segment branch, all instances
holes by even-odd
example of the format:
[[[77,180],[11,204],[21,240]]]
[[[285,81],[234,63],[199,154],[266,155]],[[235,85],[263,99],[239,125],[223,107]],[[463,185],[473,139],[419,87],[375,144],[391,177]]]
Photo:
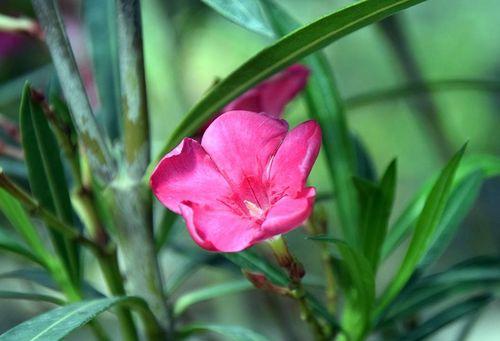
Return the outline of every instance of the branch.
[[[107,139],[103,137],[103,133],[99,127],[93,114],[72,52],[56,4],[54,0],[32,0],[33,6],[45,35],[45,40],[51,54],[54,66],[62,86],[63,93],[71,109],[71,114],[80,138],[86,150],[92,169],[101,180],[108,182],[112,180],[116,173],[116,166],[110,152]]]
[[[139,0],[117,0],[118,21],[118,29],[119,65],[121,85],[121,94],[123,106],[124,144],[125,160],[129,177],[133,179],[140,179],[148,165],[150,156],[149,127],[146,87],[144,69],[144,62]]]

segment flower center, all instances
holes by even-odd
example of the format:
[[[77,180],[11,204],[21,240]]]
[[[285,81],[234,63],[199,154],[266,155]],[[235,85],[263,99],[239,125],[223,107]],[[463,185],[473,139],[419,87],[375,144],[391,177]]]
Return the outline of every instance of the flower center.
[[[247,200],[244,200],[244,203],[249,212],[252,217],[258,219],[262,218],[264,212],[262,208],[259,207],[259,206],[252,202]]]

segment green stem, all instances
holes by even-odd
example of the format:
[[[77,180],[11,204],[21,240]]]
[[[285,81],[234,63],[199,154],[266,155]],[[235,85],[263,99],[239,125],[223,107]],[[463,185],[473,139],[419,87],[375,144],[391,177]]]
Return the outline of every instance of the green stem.
[[[140,182],[149,163],[150,157],[149,125],[143,55],[140,4],[138,0],[116,0],[118,31],[119,65],[121,84],[121,94],[123,106],[123,123],[125,172],[118,177],[112,184],[113,190],[114,210],[117,227],[118,242],[123,258],[128,281],[131,293],[144,298],[165,332],[167,331],[169,318],[160,270],[156,255],[152,224],[152,207],[151,194]]]
[[[102,181],[109,181],[113,179],[116,173],[116,166],[110,152],[109,142],[107,141],[98,125],[94,116],[81,79],[79,73],[74,56],[71,50],[62,21],[59,14],[56,2],[53,0],[32,0],[34,9],[45,36],[45,41],[48,47],[58,76],[61,83],[64,95],[71,109],[71,113],[80,138],[84,145],[94,172]]]
[[[169,316],[164,293],[163,282],[156,253],[153,235],[151,213],[151,194],[148,188],[143,186],[139,183],[131,184],[127,175],[122,182],[116,180],[112,185],[113,214],[116,220],[118,243],[125,268],[128,290],[134,296],[142,297],[149,306],[165,333],[169,330]]]
[[[317,318],[312,307],[306,297],[306,292],[302,283],[302,278],[305,274],[303,266],[290,251],[285,239],[281,234],[273,239],[267,240],[274,254],[279,265],[287,271],[291,282],[289,286],[291,290],[291,297],[298,301],[301,312],[301,318],[309,324],[314,334],[315,340],[322,341],[328,340],[327,334],[321,323]]]
[[[40,216],[50,227],[64,235],[65,237],[76,240],[91,249],[99,249],[99,246],[83,235],[76,229],[61,220],[49,211],[44,208],[33,198],[26,192],[14,183],[0,168],[0,187],[7,191],[7,192],[14,197],[27,208],[30,213]]]
[[[326,292],[327,308],[330,313],[334,314],[336,310],[337,300],[336,288],[337,288],[334,272],[334,266],[332,257],[327,243],[321,243],[321,257],[325,274],[326,286]],[[313,213],[308,222],[307,226],[313,236],[325,235],[327,232],[327,223],[325,219],[322,219],[322,210],[319,215],[316,211]]]
[[[119,61],[123,119],[124,139],[123,141],[127,173],[132,179],[136,180],[141,178],[149,162],[150,157],[149,128],[149,123],[146,92],[141,22],[140,4],[138,0],[117,0],[117,10]]]
[[[112,250],[107,256],[102,257],[98,257],[99,264],[109,290],[114,296],[125,296],[126,294],[123,284],[123,279],[120,273],[116,251]],[[137,331],[130,311],[125,307],[118,307],[116,310],[118,319],[122,333],[123,340],[131,341],[138,340]]]

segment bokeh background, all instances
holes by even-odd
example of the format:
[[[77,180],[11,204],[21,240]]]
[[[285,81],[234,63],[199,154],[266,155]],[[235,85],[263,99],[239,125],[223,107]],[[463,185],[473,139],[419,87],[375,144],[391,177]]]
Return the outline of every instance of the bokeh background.
[[[381,172],[397,156],[399,168],[395,218],[423,183],[433,175],[465,141],[469,141],[468,154],[500,154],[500,27],[499,22],[500,4],[499,0],[429,0],[379,24],[369,26],[344,38],[325,49],[335,75],[341,95],[345,99],[349,126],[369,152],[377,172]],[[143,0],[142,7],[147,80],[154,148],[157,152],[183,115],[218,78],[222,78],[272,41],[227,21],[198,0]],[[245,325],[277,340],[292,340],[305,330],[294,305],[286,300],[251,292],[198,305],[191,309],[188,317],[210,322]],[[37,87],[45,88],[54,76],[48,53],[43,44],[33,37],[0,33],[0,119],[14,122],[18,120],[19,98],[24,81],[29,80]],[[492,178],[483,185],[480,196],[448,250],[434,267],[435,271],[474,255],[498,253],[500,249],[500,181]],[[109,98],[99,98],[93,84],[94,78],[107,76],[105,67],[95,71],[90,58],[99,49],[89,41],[93,19],[102,13],[89,10],[88,3],[99,0],[61,0],[61,4],[69,35],[89,94],[100,121],[113,136],[119,133],[120,123],[103,109],[109,104]],[[182,267],[199,265],[208,255],[196,248],[179,221],[169,246],[162,252],[162,263],[167,282],[174,280]],[[346,5],[350,1],[298,0],[282,0],[278,2],[304,24]],[[50,307],[46,304],[4,300],[0,304],[0,333]],[[199,268],[176,293],[242,276],[223,263]],[[468,340],[500,340],[500,303],[494,302],[483,312]],[[301,230],[291,235],[291,244],[305,264],[311,281],[320,274],[319,259],[312,242],[305,240]],[[22,160],[0,149],[0,166],[22,182],[27,175]],[[1,0],[0,14],[34,17],[29,1]],[[322,192],[332,191],[320,158],[309,181]],[[293,125],[307,118],[301,98],[288,105],[286,117]],[[26,267],[20,260],[3,253],[0,257],[0,273]],[[440,332],[434,340],[453,340],[464,321],[460,321]],[[395,253],[378,280],[385,284],[402,253]],[[31,285],[0,277],[0,290]],[[102,287],[99,276],[90,270],[87,275],[98,289]],[[14,146],[13,142],[3,130],[1,136],[8,146]],[[271,312],[279,309],[288,313],[276,319]],[[106,39],[112,28],[96,33]],[[109,323],[115,323],[110,315],[102,318]],[[392,90],[374,99],[370,95]],[[77,334],[85,340],[86,331]],[[108,6],[109,0],[104,0],[101,6]]]

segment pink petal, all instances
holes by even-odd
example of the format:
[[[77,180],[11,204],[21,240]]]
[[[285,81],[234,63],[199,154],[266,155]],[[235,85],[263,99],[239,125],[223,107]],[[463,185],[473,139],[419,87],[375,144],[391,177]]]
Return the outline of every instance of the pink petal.
[[[313,121],[307,121],[292,129],[287,135],[269,165],[269,180],[272,190],[272,195],[283,194],[294,196],[304,188],[307,178],[318,155],[321,143],[321,130],[319,125]]]
[[[187,201],[202,204],[210,204],[221,198],[231,196],[230,188],[225,180],[218,170],[209,156],[197,141],[186,137],[176,148],[164,157],[156,167],[151,176],[150,180],[150,184],[154,194],[167,208],[177,213],[181,212],[179,206],[182,202]]]
[[[303,65],[295,64],[282,71],[248,91],[226,106],[222,111],[239,110],[245,110],[257,112],[263,112],[276,117],[280,117],[283,113],[285,107],[306,85],[309,74],[309,70]]]
[[[269,160],[275,152],[287,133],[288,127],[285,121],[273,118],[266,115],[245,111],[230,111],[217,118],[208,128],[203,136],[201,144],[206,151],[211,157],[221,172],[230,183],[234,191],[238,192],[242,184],[248,182],[249,178],[261,180]]]
[[[181,205],[181,213],[185,220],[189,232],[196,243],[201,247],[209,251],[228,252],[238,252],[251,246],[263,238],[263,230],[251,220],[239,215],[222,205],[209,206],[190,203]]]
[[[296,198],[288,196],[284,196],[273,205],[269,211],[264,222],[263,221],[262,228],[267,232],[268,236],[272,236],[285,233],[302,225],[309,216],[311,214],[314,202],[314,198],[316,193],[314,187],[308,187]]]

